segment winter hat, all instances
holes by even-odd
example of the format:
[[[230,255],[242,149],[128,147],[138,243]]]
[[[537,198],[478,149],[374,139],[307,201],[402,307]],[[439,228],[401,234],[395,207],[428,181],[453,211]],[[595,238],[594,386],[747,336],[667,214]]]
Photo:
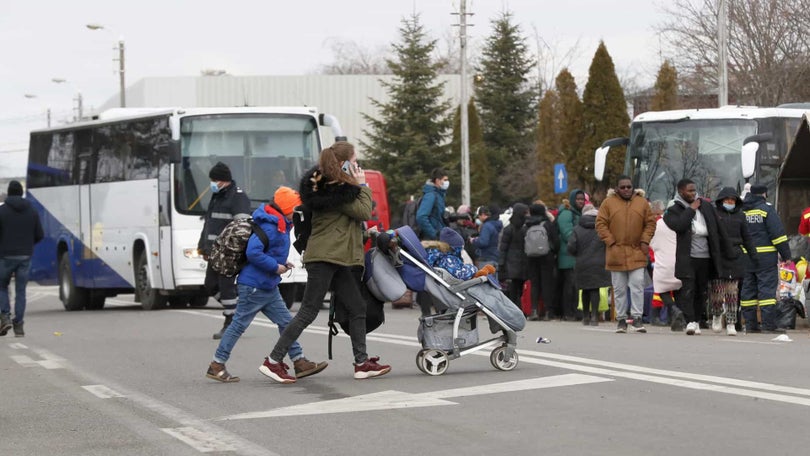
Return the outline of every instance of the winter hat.
[[[9,182],[7,193],[8,196],[23,196],[23,188],[20,182],[16,180],[13,180]]]
[[[464,247],[464,240],[461,235],[454,230],[448,227],[444,227],[440,232],[439,240],[446,243],[452,247]]]
[[[456,213],[459,214],[469,214],[471,211],[469,206],[467,205],[460,205],[457,210]]]
[[[756,184],[751,186],[750,192],[755,195],[760,195],[765,194],[768,190],[766,185]]]
[[[293,212],[294,208],[302,204],[299,193],[289,187],[281,186],[276,191],[274,194],[273,201],[282,212],[285,217],[290,216]]]
[[[228,182],[232,181],[232,175],[230,170],[227,165],[221,162],[217,162],[211,169],[209,173],[209,178],[213,181],[219,181]]]
[[[595,216],[599,215],[598,214],[598,210],[591,204],[586,204],[585,206],[584,204],[582,211],[582,215]]]

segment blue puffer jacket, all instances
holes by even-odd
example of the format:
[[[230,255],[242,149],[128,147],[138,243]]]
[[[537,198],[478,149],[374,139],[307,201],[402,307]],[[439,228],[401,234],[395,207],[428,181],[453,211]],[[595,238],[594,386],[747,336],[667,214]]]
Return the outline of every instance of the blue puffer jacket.
[[[262,242],[255,234],[251,235],[246,248],[247,264],[238,275],[237,283],[265,290],[271,290],[279,284],[281,278],[277,273],[278,264],[286,264],[290,246],[290,237],[289,232],[292,227],[292,223],[288,221],[275,209],[265,203],[255,210],[252,215],[253,219],[267,235],[269,242],[266,251]]]
[[[420,205],[417,209],[416,216],[417,222],[421,231],[421,238],[435,240],[439,238],[439,233],[446,225],[443,218],[445,210],[445,199],[446,191],[437,187],[428,181],[423,187],[424,194]]]
[[[476,257],[478,261],[488,261],[497,262],[499,257],[499,234],[503,228],[503,224],[496,216],[485,221],[482,226],[479,235],[472,244],[476,247]]]

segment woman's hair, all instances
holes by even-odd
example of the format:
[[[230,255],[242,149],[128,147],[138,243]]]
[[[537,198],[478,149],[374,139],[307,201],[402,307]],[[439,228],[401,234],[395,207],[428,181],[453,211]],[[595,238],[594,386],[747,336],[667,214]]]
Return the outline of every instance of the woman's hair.
[[[338,141],[331,146],[322,150],[319,160],[319,167],[321,171],[330,182],[336,182],[357,185],[356,179],[352,176],[344,172],[341,168],[344,162],[351,160],[355,153],[354,146],[348,142],[344,141]]]

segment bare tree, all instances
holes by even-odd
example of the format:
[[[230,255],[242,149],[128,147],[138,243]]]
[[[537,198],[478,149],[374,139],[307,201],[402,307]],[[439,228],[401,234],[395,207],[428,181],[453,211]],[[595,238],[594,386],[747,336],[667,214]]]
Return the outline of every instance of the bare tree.
[[[331,49],[335,58],[332,63],[321,66],[318,72],[324,74],[368,74],[379,75],[392,73],[386,61],[390,56],[389,50],[386,46],[382,45],[372,48],[366,47],[354,41],[330,38],[327,44]]]
[[[791,101],[798,101],[807,96],[810,79],[810,43],[806,32],[810,27],[810,0],[729,0],[728,35],[728,56],[729,93],[738,103],[768,106]],[[718,47],[717,38],[717,0],[671,0],[663,9],[668,18],[656,28],[662,35],[682,80],[684,92],[698,94],[715,91],[717,84]]]

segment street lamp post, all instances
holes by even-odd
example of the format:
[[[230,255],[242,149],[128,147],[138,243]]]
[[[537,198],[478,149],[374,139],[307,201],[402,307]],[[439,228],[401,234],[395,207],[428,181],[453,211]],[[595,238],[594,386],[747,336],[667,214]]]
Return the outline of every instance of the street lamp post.
[[[48,106],[48,108],[46,108],[46,115],[47,127],[50,128],[51,126],[51,110]],[[36,94],[26,93],[25,92],[24,97],[27,99],[37,99],[38,97]]]
[[[73,87],[76,91],[77,115],[75,120],[80,121],[83,119],[83,99],[80,89]],[[67,79],[61,78],[52,78],[51,81],[57,84],[61,84],[68,83]]]
[[[126,107],[125,80],[125,45],[123,37],[120,37],[117,43],[118,56],[117,60],[119,64],[119,81],[120,103],[120,107]],[[99,24],[86,24],[86,27],[91,30],[102,30],[111,31],[103,25]]]

